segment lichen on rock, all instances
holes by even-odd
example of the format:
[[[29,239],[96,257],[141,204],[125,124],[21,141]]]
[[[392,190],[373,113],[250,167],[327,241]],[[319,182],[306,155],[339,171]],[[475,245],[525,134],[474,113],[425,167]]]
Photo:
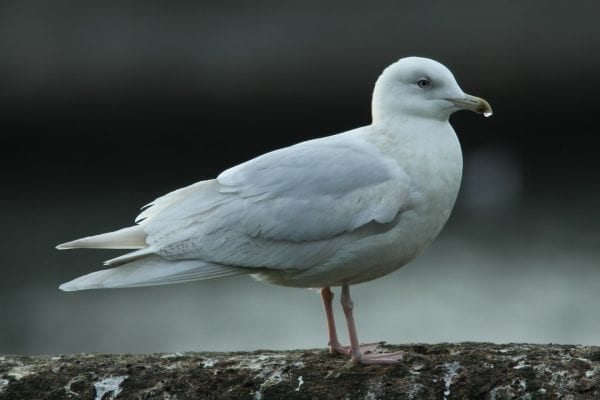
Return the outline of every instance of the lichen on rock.
[[[353,364],[347,357],[332,355],[324,350],[268,351],[221,353],[186,353],[135,355],[125,354],[71,355],[30,357],[6,355],[0,356],[0,400],[43,399],[91,399],[95,400],[144,399],[197,399],[208,398],[231,399],[309,399],[314,398],[351,399],[491,399],[538,399],[553,398],[600,399],[600,348],[587,346],[469,343],[453,344],[386,346],[385,351],[404,350],[407,356],[400,364],[392,366],[366,366]]]

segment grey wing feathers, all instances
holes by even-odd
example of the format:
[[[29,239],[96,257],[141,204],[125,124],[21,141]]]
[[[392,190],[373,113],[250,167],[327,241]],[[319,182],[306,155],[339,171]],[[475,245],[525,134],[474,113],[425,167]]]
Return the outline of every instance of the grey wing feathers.
[[[344,147],[338,143],[307,142],[274,153],[270,153],[224,172],[217,179],[222,186],[220,192],[236,194],[248,207],[239,223],[246,234],[274,240],[311,241],[330,238],[344,232],[349,232],[372,221],[387,223],[393,220],[403,205],[408,192],[407,177],[400,168],[374,151],[367,152],[364,145],[360,149],[347,142]]]
[[[207,181],[178,200],[176,207],[168,207],[144,221],[144,228],[148,235],[147,241],[158,253],[169,259],[196,258],[215,263],[235,266],[277,268],[307,268],[318,263],[336,251],[335,238],[372,222],[383,224],[391,223],[405,206],[409,193],[409,179],[397,163],[382,156],[380,152],[368,143],[337,139],[311,141],[269,153],[223,172],[215,181]]]

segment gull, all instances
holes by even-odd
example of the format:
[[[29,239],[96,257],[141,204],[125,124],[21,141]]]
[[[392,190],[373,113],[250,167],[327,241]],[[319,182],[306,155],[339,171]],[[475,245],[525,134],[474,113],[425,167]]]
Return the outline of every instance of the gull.
[[[360,344],[355,325],[349,287],[387,275],[411,261],[433,241],[449,218],[459,190],[462,172],[462,156],[459,141],[449,121],[450,114],[464,108],[489,116],[493,112],[487,101],[464,93],[449,70],[438,62],[427,58],[405,57],[388,66],[377,79],[372,93],[372,124],[330,136],[307,141],[267,153],[226,170],[215,179],[201,181],[159,197],[143,209],[132,226],[58,245],[58,249],[89,248],[134,250],[104,263],[110,268],[82,276],[59,286],[64,291],[161,285],[247,274],[259,280],[283,286],[320,289],[327,320],[330,352],[350,356],[354,362],[365,364],[393,364],[402,361],[402,352],[390,353],[375,352],[379,343]],[[350,346],[341,345],[337,335],[332,306],[333,294],[331,287],[341,286],[341,304],[347,323]]]

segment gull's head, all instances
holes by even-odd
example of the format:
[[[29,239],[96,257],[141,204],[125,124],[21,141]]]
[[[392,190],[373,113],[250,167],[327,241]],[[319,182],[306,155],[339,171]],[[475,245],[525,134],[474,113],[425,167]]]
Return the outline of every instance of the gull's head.
[[[400,60],[386,68],[376,82],[373,94],[372,109],[374,122],[392,118],[412,116],[443,120],[447,120],[453,112],[462,109],[470,110],[488,116],[492,115],[492,109],[488,102],[481,98],[469,95],[463,92],[450,70],[440,63],[430,59],[417,57],[407,57]]]

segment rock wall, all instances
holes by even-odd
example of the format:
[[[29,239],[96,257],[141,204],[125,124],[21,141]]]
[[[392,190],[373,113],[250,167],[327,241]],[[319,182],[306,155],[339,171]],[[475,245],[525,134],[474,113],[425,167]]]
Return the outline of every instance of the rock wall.
[[[368,366],[354,365],[346,357],[330,355],[324,350],[262,351],[243,353],[187,353],[138,355],[122,354],[89,354],[33,357],[0,355],[0,399],[90,399],[99,400],[122,399],[311,399],[436,399],[440,400],[461,399],[600,399],[600,348],[580,346],[512,344],[462,343],[430,345],[385,346],[382,351],[401,350],[406,352],[405,360],[396,366]]]

